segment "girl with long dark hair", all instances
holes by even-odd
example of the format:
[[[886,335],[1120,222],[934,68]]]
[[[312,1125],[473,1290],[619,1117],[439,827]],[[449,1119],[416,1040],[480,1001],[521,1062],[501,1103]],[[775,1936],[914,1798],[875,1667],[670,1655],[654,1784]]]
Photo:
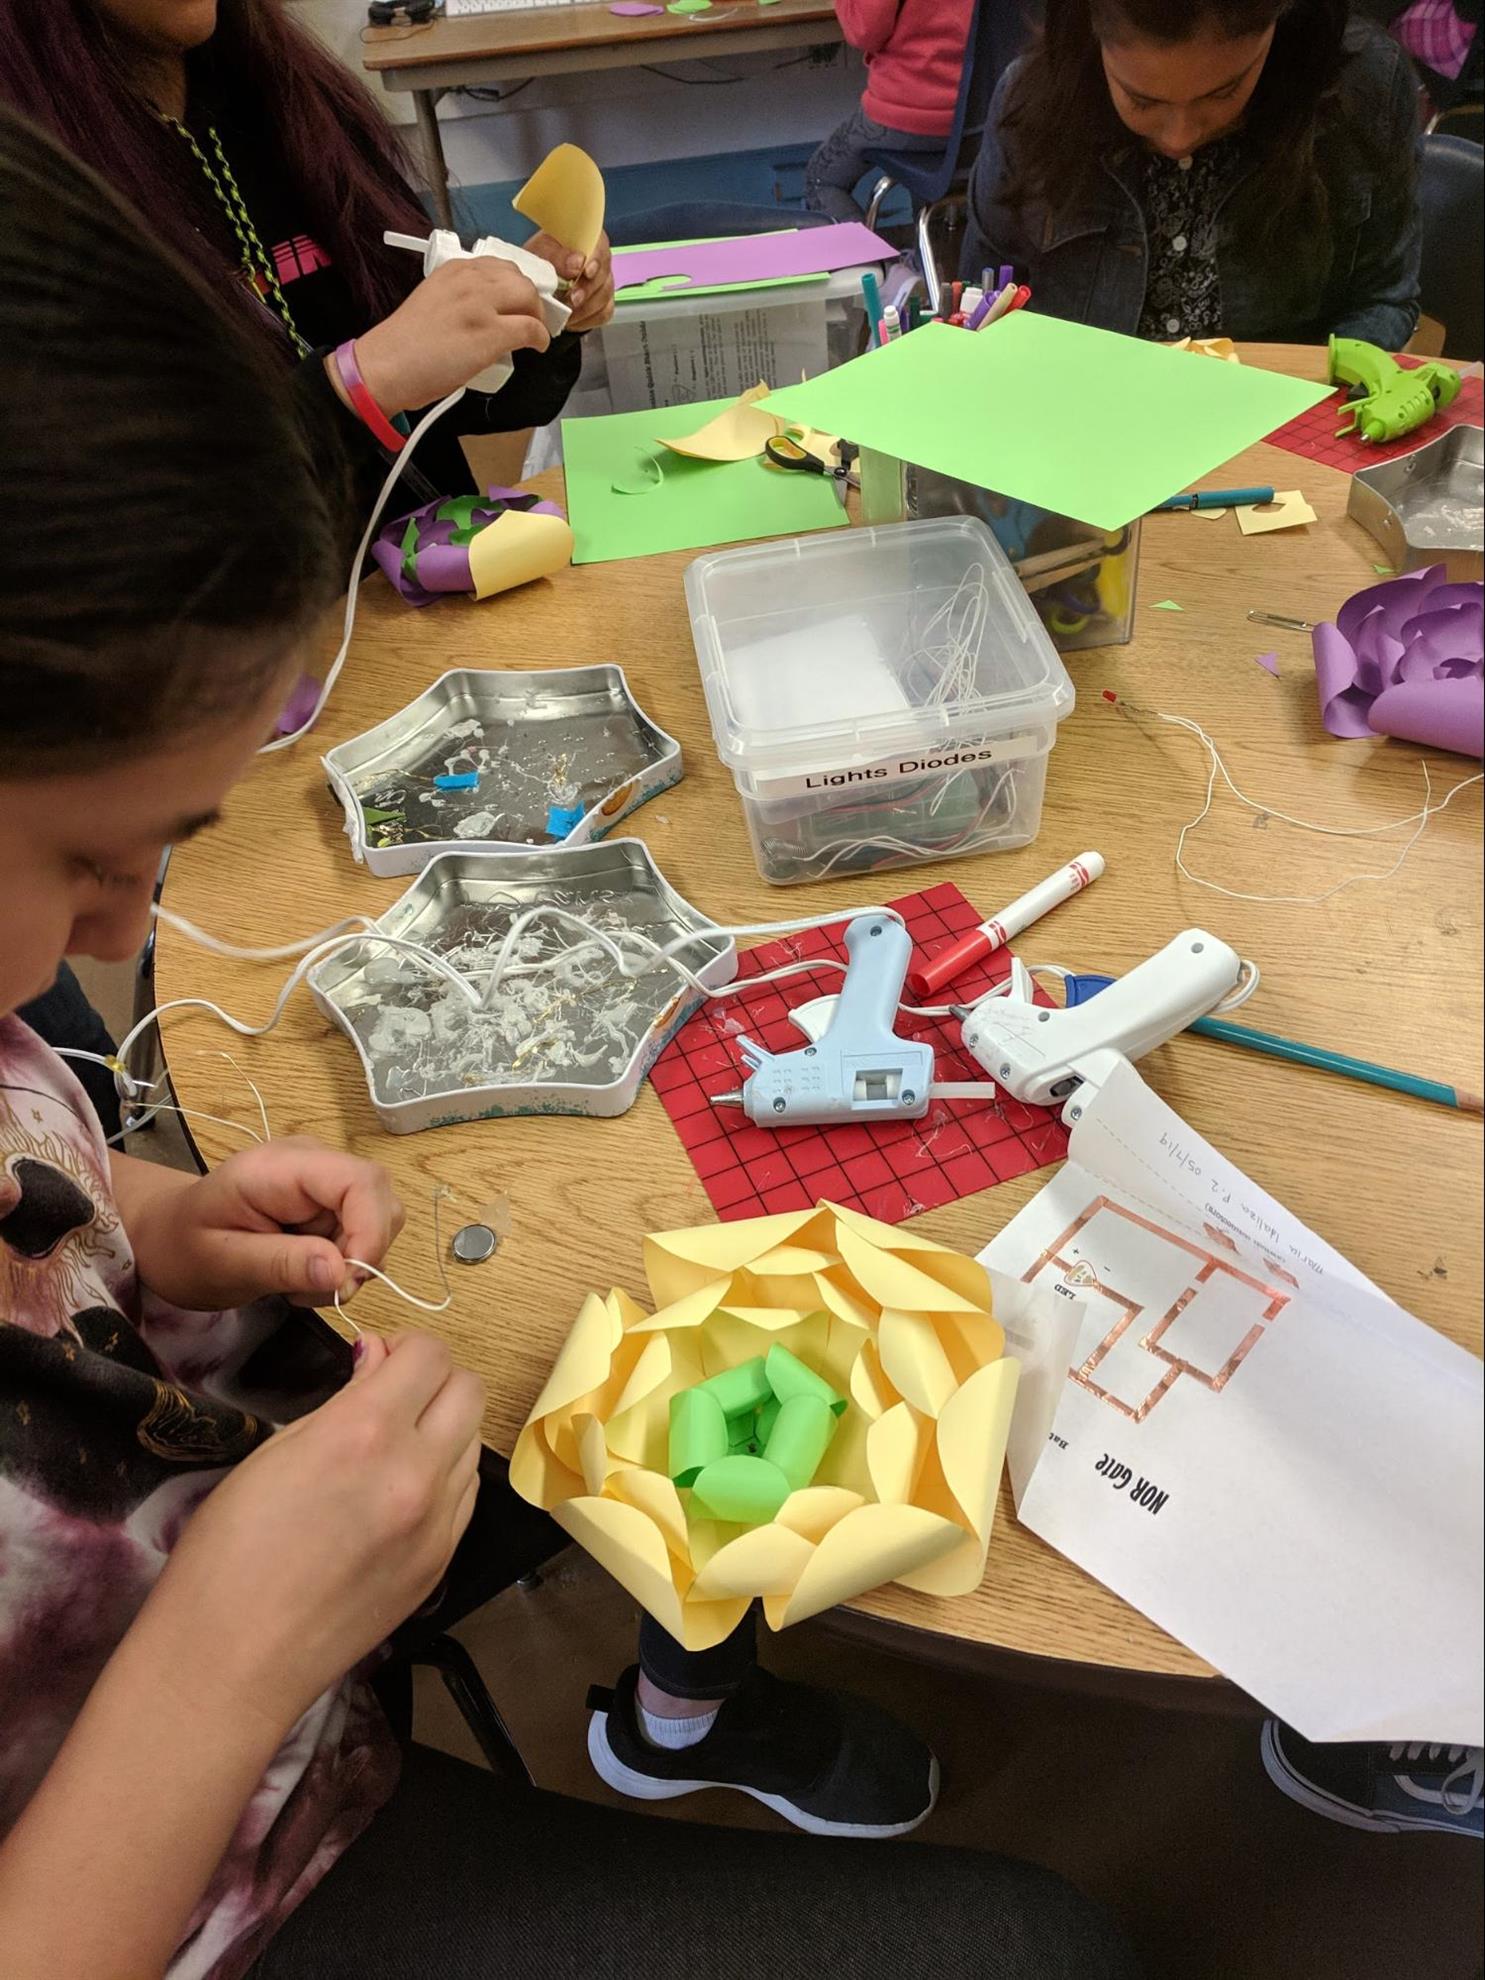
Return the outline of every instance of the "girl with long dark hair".
[[[971,186],[964,274],[1010,262],[1031,289],[1034,310],[1157,340],[1225,334],[1240,339],[1307,342],[1340,333],[1399,350],[1417,325],[1420,239],[1416,199],[1417,94],[1408,60],[1379,30],[1348,20],[1346,0],[1047,0],[1043,30],[997,88]]]
[[[386,230],[425,235],[430,221],[412,191],[399,139],[359,81],[274,0],[0,0],[0,98],[54,134],[146,217],[158,238],[199,270],[227,306],[299,373],[300,389],[331,402],[357,470],[351,501],[359,508],[380,481],[388,458],[352,408],[333,353],[350,339],[364,386],[387,419],[417,414],[498,358],[515,353],[515,375],[499,395],[470,394],[423,439],[411,468],[425,482],[414,498],[472,488],[458,437],[478,433],[512,434],[510,479],[518,478],[524,430],[556,418],[579,374],[582,332],[606,320],[613,301],[607,242],[589,260],[542,234],[528,245],[573,283],[571,326],[550,347],[534,290],[509,264],[491,260],[449,265],[424,284],[417,257],[383,244]]]

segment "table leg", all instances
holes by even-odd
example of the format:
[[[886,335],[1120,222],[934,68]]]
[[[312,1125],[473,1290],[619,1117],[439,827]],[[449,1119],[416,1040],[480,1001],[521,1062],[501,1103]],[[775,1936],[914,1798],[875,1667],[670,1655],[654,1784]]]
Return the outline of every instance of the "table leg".
[[[436,110],[441,91],[432,89],[411,91],[430,195],[437,224],[444,229],[452,229],[454,224],[448,182],[448,175]]]

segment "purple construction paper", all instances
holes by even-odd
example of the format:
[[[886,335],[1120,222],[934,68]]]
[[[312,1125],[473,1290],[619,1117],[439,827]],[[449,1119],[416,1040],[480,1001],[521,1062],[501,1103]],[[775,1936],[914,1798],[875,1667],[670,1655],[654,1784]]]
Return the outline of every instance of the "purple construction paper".
[[[1350,740],[1380,734],[1473,756],[1485,756],[1485,585],[1447,582],[1443,565],[1384,581],[1348,598],[1337,613],[1335,623],[1317,625],[1312,640],[1322,720],[1331,734]]]
[[[897,260],[897,251],[860,222],[803,229],[794,232],[744,237],[694,244],[614,251],[613,260],[615,286],[621,290],[667,276],[688,276],[692,286],[780,279]]]
[[[404,600],[415,607],[425,606],[446,595],[473,591],[467,544],[454,544],[455,521],[435,515],[444,497],[384,525],[371,547],[371,556]],[[510,509],[561,517],[563,512],[554,504],[523,489],[490,487],[475,509],[485,526]],[[403,568],[403,540],[409,520],[417,519],[418,527],[415,554],[417,580],[409,579]]]
[[[1278,656],[1275,651],[1254,656],[1258,664],[1277,678],[1280,672],[1278,661]]]
[[[312,675],[302,673],[276,723],[276,733],[280,735],[293,734],[305,725],[313,715],[322,684]]]
[[[613,15],[621,17],[634,18],[659,14],[665,11],[664,5],[651,4],[649,0],[615,0],[615,4],[609,6],[608,11]]]
[[[1472,676],[1423,682],[1407,682],[1388,688],[1375,701],[1370,712],[1372,730],[1429,747],[1477,757],[1485,756],[1485,679],[1478,673]]]

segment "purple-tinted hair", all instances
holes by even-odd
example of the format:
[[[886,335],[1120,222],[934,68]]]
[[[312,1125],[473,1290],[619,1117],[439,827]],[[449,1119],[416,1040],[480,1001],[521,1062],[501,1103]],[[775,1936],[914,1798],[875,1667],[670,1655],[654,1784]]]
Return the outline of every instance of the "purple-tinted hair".
[[[410,189],[402,145],[359,80],[312,36],[286,19],[282,0],[219,0],[219,22],[211,44],[214,70],[250,121],[271,122],[286,167],[301,193],[308,224],[339,270],[369,326],[403,301],[421,273],[414,258],[389,253],[381,244],[384,230],[427,232],[427,217]],[[125,40],[92,0],[0,0],[0,98],[50,131],[144,215],[158,237],[207,275],[261,330],[270,322],[241,282],[238,264],[215,255],[203,266],[203,241],[159,137],[157,121],[136,90]]]

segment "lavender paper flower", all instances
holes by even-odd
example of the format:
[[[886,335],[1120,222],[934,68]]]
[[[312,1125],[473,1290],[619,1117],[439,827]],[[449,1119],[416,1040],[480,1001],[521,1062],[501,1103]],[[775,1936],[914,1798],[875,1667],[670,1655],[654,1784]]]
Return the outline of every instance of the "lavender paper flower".
[[[483,497],[467,496],[440,499],[383,526],[372,546],[371,556],[402,597],[414,606],[424,606],[449,593],[468,593],[477,589],[471,571],[469,545],[474,535],[505,513],[532,514],[563,518],[560,508],[527,490],[491,487]]]
[[[1385,581],[1352,596],[1339,610],[1335,623],[1317,625],[1312,637],[1322,721],[1331,734],[1347,739],[1383,734],[1471,756],[1485,756],[1485,666],[1482,662],[1482,638],[1485,634],[1485,587],[1479,582],[1448,583],[1441,564]]]

